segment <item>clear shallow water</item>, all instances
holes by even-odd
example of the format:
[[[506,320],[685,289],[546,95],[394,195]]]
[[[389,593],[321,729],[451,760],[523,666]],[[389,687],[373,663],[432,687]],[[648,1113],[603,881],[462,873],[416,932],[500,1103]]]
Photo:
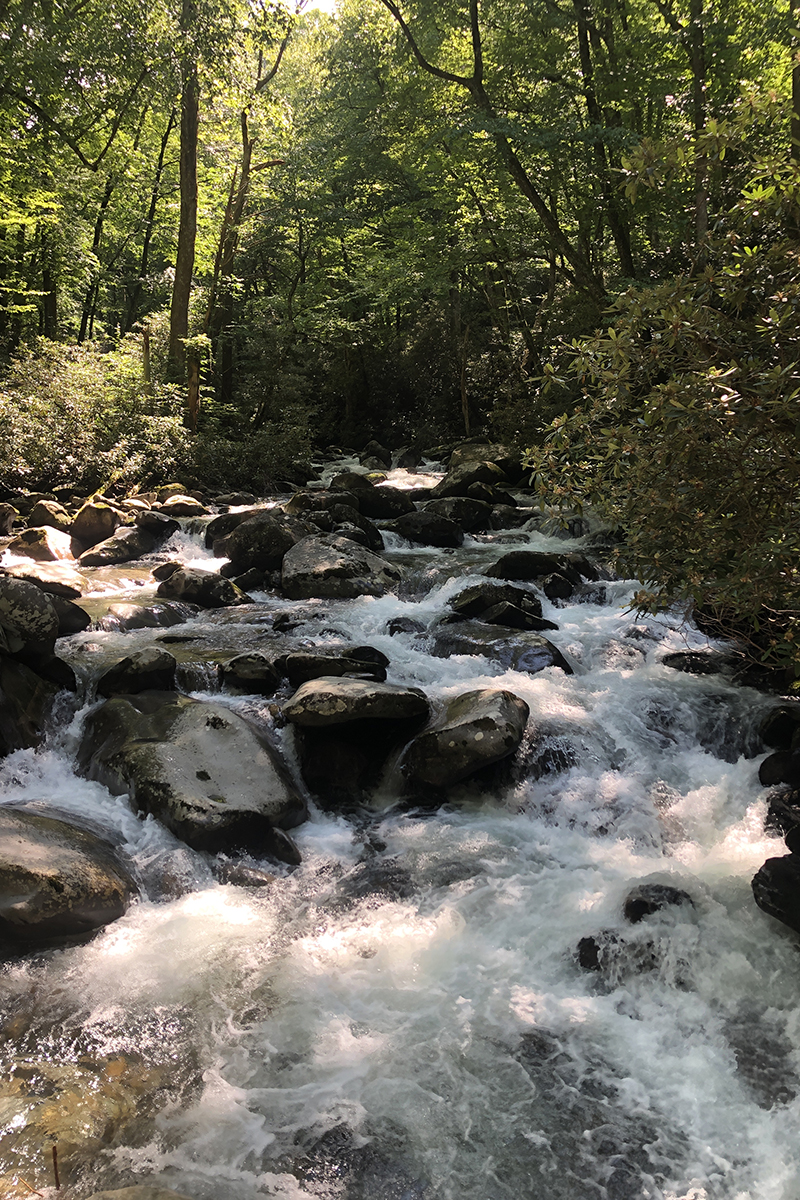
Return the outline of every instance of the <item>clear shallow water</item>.
[[[640,620],[626,610],[634,584],[609,584],[607,603],[543,607],[561,628],[550,636],[576,670],[526,675],[471,656],[433,658],[425,636],[386,635],[387,620],[408,615],[427,624],[500,548],[472,540],[458,556],[409,548],[396,540],[389,554],[414,563],[420,585],[411,596],[295,605],[262,595],[269,612],[204,617],[166,633],[200,633],[249,646],[271,612],[311,608],[314,614],[293,635],[298,641],[370,643],[390,656],[389,681],[422,686],[436,703],[475,687],[503,685],[527,700],[532,712],[519,770],[488,794],[465,784],[447,808],[431,813],[397,811],[389,781],[372,817],[357,825],[318,811],[295,833],[304,864],[258,892],[215,883],[207,857],[188,850],[152,820],[138,820],[122,798],[73,775],[72,762],[83,713],[68,710],[43,752],[19,752],[0,764],[1,799],[44,799],[104,825],[132,856],[143,881],[144,899],[86,946],[62,950],[7,967],[0,980],[4,1056],[104,1071],[118,1058],[139,1071],[131,1119],[110,1125],[89,1156],[73,1155],[77,1195],[139,1181],[160,1182],[198,1200],[318,1196],[378,1200],[585,1200],[797,1200],[800,1021],[796,1001],[800,963],[796,938],[754,907],[749,879],[783,844],[763,834],[764,801],[755,759],[742,756],[769,701],[758,693],[671,671],[659,664],[664,652],[707,645],[703,637],[677,619]],[[629,927],[620,912],[627,891],[641,881],[671,882],[694,900]],[[76,661],[104,662],[163,631],[79,634],[66,648]],[[614,969],[605,975],[583,971],[575,959],[579,939],[610,929],[625,940]],[[269,721],[266,701],[222,696],[224,702]],[[523,533],[520,538],[535,548],[572,549],[577,545]],[[184,558],[204,558],[195,538],[174,544]],[[555,754],[565,770],[540,775],[541,757]],[[20,1108],[5,1104],[0,1119],[18,1121]]]

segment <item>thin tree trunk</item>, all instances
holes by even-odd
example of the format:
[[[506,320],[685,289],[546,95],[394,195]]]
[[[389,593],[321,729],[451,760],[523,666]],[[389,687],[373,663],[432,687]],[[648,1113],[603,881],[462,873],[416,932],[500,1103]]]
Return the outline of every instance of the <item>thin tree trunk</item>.
[[[129,304],[122,332],[128,333],[135,322],[138,308],[148,270],[150,250],[167,146],[175,122],[176,112],[174,106],[170,113],[167,125],[161,140],[156,169],[144,231],[144,235],[137,278]]]
[[[701,254],[708,235],[708,162],[706,154],[698,152],[697,143],[706,126],[706,65],[705,60],[703,0],[690,0],[689,52],[692,72],[692,101],[694,134],[696,143],[695,158],[695,237],[698,250]]]
[[[189,329],[189,306],[194,265],[197,219],[197,151],[199,128],[199,87],[197,54],[192,47],[185,53],[181,68],[182,82],[180,128],[180,214],[177,250],[170,319],[169,357],[175,368],[182,370],[186,362],[185,344]],[[181,29],[185,34],[191,30],[194,20],[194,8],[192,0],[182,0]]]
[[[92,247],[92,255],[98,260],[104,222],[115,184],[113,178],[109,175],[107,179],[94,227]],[[80,345],[85,340],[91,321],[92,325],[99,292],[99,278],[95,277],[87,291],[83,306],[80,327],[77,340]],[[99,263],[97,270],[99,276]]]

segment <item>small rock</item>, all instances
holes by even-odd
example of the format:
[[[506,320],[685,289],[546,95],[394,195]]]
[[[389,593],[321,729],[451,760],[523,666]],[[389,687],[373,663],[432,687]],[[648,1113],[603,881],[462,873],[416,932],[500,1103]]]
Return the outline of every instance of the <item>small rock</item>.
[[[209,511],[207,507],[194,498],[184,494],[174,494],[160,504],[158,511],[170,517],[177,518],[193,517],[207,515]]]
[[[170,599],[180,599],[210,609],[234,606],[251,603],[250,597],[239,589],[233,582],[216,573],[187,568],[181,568],[161,582],[157,590],[157,595]]]
[[[311,727],[334,726],[357,720],[382,720],[403,721],[426,717],[429,711],[429,702],[421,690],[382,683],[342,678],[321,678],[304,683],[282,709],[283,717],[291,723]]]
[[[273,695],[280,684],[281,675],[273,661],[264,654],[257,652],[248,652],[234,657],[220,666],[220,674],[223,686],[227,688],[234,688],[248,694]]]
[[[623,905],[623,912],[625,919],[634,924],[639,922],[645,917],[670,906],[688,905],[694,908],[694,903],[689,893],[670,885],[655,883],[644,883],[632,889],[625,898]]]
[[[39,500],[29,514],[28,523],[31,527],[44,526],[50,526],[64,532],[68,532],[72,524],[72,517],[62,505],[55,501]]]

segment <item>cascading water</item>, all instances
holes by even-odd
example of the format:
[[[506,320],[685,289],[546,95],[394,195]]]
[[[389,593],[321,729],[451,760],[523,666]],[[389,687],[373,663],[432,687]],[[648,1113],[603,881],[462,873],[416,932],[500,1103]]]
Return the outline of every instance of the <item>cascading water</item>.
[[[575,669],[529,675],[471,656],[434,657],[425,634],[386,632],[391,619],[410,616],[426,626],[500,552],[495,541],[468,537],[462,551],[421,550],[388,535],[386,557],[409,566],[411,581],[399,596],[297,604],[258,593],[263,608],[205,613],[171,630],[119,631],[113,621],[59,644],[88,686],[106,665],[157,636],[206,642],[220,657],[270,644],[274,613],[298,612],[293,638],[320,644],[369,643],[390,657],[389,681],[421,687],[436,704],[475,687],[503,686],[527,701],[531,712],[525,743],[503,784],[487,792],[468,782],[438,811],[396,805],[390,773],[374,811],[351,820],[317,810],[293,833],[304,858],[299,868],[274,867],[274,884],[257,890],[216,882],[208,856],[188,849],[154,820],[135,817],[125,800],[73,773],[74,753],[86,707],[63,706],[44,750],[15,752],[0,765],[0,797],[6,802],[42,799],[102,826],[131,856],[143,885],[142,899],[87,944],[11,961],[0,978],[3,1073],[13,1082],[0,1095],[0,1170],[10,1197],[54,1137],[66,1164],[71,1145],[59,1122],[66,1106],[82,1114],[87,1147],[74,1151],[74,1196],[146,1180],[200,1200],[254,1200],[262,1196],[395,1200],[800,1200],[797,1139],[800,1035],[797,940],[753,904],[749,879],[777,844],[765,834],[754,730],[771,702],[755,691],[669,670],[660,661],[666,651],[707,646],[707,640],[676,617],[637,619],[629,610],[634,584],[608,582],[602,602],[543,605],[559,630],[548,635]],[[621,915],[625,895],[642,882],[672,885],[692,898],[629,925]],[[104,600],[141,601],[154,586],[126,569],[104,575]],[[202,695],[217,687],[213,652],[201,669],[187,652],[182,685]],[[581,967],[576,947],[586,938],[604,938],[611,949],[600,972]],[[214,693],[214,700],[271,723],[268,700]],[[170,555],[218,566],[185,532],[168,547]],[[565,543],[523,530],[501,543],[562,551]],[[39,1088],[16,1087],[26,1071],[38,1073]],[[291,763],[292,734],[276,730]]]

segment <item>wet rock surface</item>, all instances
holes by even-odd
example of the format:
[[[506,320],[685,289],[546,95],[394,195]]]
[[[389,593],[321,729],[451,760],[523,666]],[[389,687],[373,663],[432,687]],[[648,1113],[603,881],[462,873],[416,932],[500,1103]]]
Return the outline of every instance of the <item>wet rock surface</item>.
[[[275,837],[275,829],[290,828],[305,819],[306,808],[267,741],[240,716],[216,704],[155,691],[138,696],[110,699],[88,718],[78,758],[84,772],[118,792],[127,791],[138,808],[159,818],[179,838],[197,849],[217,851],[243,848],[281,855],[283,840]]]
[[[364,595],[382,596],[396,587],[402,577],[400,569],[347,538],[331,535],[304,538],[291,548],[282,559],[281,588],[287,597],[298,600],[313,598],[352,598]]]
[[[94,833],[71,824],[55,814],[4,805],[0,807],[0,943],[25,949],[84,937],[119,917],[127,908],[137,889],[129,869],[111,843]]]
[[[449,702],[440,718],[429,728],[415,738],[403,753],[402,771],[410,786],[450,787],[485,767],[513,754],[521,742],[529,714],[529,706],[512,692],[500,689],[484,689],[466,693]]]

